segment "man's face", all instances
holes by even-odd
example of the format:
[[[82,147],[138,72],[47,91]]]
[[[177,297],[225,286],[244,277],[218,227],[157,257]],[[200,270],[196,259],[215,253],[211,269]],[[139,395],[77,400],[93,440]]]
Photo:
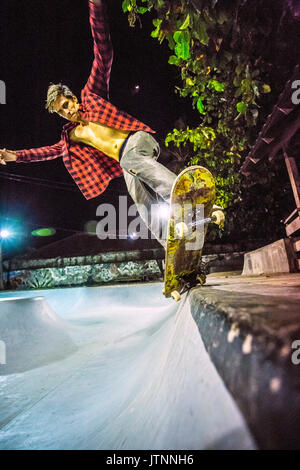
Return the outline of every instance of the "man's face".
[[[80,116],[79,111],[79,104],[77,99],[74,95],[72,98],[61,95],[61,96],[58,97],[54,103],[53,107],[55,111],[56,112],[61,116],[66,119],[70,121],[76,122],[78,121]]]

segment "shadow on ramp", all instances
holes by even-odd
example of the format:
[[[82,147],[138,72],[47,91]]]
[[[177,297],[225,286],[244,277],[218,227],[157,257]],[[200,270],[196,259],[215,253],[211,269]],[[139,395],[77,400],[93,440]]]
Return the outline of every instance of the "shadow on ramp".
[[[60,319],[51,309],[44,298],[38,297],[36,298],[0,300],[0,339],[4,343],[6,356],[5,363],[0,365],[0,376],[10,374],[24,372],[59,360],[75,352],[77,348],[70,337],[65,331],[65,322]]]

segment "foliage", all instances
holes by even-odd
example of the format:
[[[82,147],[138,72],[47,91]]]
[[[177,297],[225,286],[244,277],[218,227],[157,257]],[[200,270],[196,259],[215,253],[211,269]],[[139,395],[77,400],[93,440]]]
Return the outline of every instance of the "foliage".
[[[281,23],[287,14],[285,2],[276,1],[277,9],[270,15],[269,6],[262,0],[234,0],[229,2],[225,0],[123,0],[123,11],[129,13],[129,22],[132,27],[146,11],[152,11],[156,17],[153,21],[154,29],[150,35],[162,42],[166,40],[171,51],[169,64],[179,67],[181,73],[182,85],[175,88],[181,97],[191,99],[193,107],[199,112],[199,126],[194,129],[173,130],[166,136],[166,145],[172,144],[178,147],[190,145],[194,152],[188,164],[199,164],[211,169],[216,178],[218,199],[217,203],[226,208],[233,205],[247,197],[247,184],[239,173],[240,165],[257,135],[258,131],[266,116],[265,108],[273,104],[277,97],[277,93],[272,94],[271,74],[277,67],[276,84],[280,88],[284,74],[280,77],[280,67],[284,66],[284,54],[277,53],[275,60],[269,48],[264,46],[271,38],[271,34],[279,34]]]

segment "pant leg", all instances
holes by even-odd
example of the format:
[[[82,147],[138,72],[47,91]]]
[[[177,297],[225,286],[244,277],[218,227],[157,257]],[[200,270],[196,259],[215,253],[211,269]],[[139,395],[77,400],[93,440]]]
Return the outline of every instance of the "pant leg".
[[[170,198],[172,187],[177,175],[171,172],[167,168],[156,161],[160,153],[159,145],[151,135],[143,131],[139,131],[132,135],[125,146],[121,156],[120,164],[124,171],[124,176],[128,191],[137,207],[142,220],[164,248],[166,244],[166,234],[168,221],[168,217],[162,217],[157,207],[158,201],[150,193],[144,183],[154,190],[160,196],[166,200]]]
[[[176,178],[176,174],[173,173],[157,161],[160,152],[159,145],[152,136],[152,135],[143,131],[139,131],[129,137],[129,138],[122,153],[120,164],[122,168],[133,176],[144,182],[165,200],[169,199],[173,184]]]
[[[128,191],[136,206],[139,213],[140,217],[145,224],[160,244],[165,248],[166,244],[168,217],[161,217],[158,207],[159,201],[150,194],[143,182],[128,172],[124,170],[124,177]]]

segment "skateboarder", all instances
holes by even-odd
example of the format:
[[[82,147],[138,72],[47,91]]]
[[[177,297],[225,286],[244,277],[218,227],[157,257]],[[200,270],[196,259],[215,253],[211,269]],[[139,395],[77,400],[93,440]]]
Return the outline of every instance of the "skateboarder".
[[[63,126],[60,142],[53,145],[34,149],[14,151],[4,149],[0,150],[0,163],[12,162],[23,163],[49,160],[61,157],[68,171],[86,199],[97,197],[105,190],[111,179],[124,175],[129,194],[137,206],[141,217],[160,243],[165,247],[165,242],[159,216],[153,212],[150,218],[151,206],[160,200],[169,201],[172,186],[177,176],[157,161],[160,151],[159,145],[152,135],[155,131],[130,115],[116,108],[109,100],[109,84],[113,53],[108,23],[105,0],[89,0],[89,16],[94,45],[94,59],[90,76],[81,93],[81,103],[68,87],[62,84],[53,84],[49,86],[47,95],[46,108],[50,113],[57,113],[69,122]],[[157,196],[158,200],[152,195],[147,186],[151,188]]]

